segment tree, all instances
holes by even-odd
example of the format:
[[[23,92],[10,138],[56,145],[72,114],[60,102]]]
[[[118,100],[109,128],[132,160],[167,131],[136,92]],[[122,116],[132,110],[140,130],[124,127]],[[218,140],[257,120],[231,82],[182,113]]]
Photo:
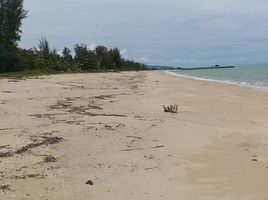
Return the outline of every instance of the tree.
[[[112,63],[110,63],[110,58],[108,54],[108,50],[107,47],[103,46],[97,46],[95,49],[95,53],[97,57],[98,61],[99,64],[101,68],[105,69],[106,68],[111,68],[108,66]]]
[[[79,45],[80,44],[76,44],[74,48],[75,53],[74,60],[78,65],[81,70],[96,70],[97,66],[97,60],[96,56],[94,52],[90,50],[88,50],[87,45],[83,44]]]
[[[48,59],[49,57],[50,51],[50,47],[47,39],[45,38],[47,37],[42,36],[39,40],[38,48],[37,52],[38,50],[40,54],[41,53],[43,59]]]
[[[62,52],[63,59],[67,61],[71,61],[72,59],[71,50],[69,48],[65,47]]]
[[[107,47],[103,46],[97,46],[95,49],[96,56],[99,58],[101,58],[105,56],[106,54],[107,56],[108,51]]]
[[[115,49],[112,49],[109,51],[109,55],[113,66],[116,68],[120,67],[121,61],[122,60],[120,52],[118,48],[113,48]]]
[[[18,42],[21,38],[20,34],[22,32],[20,28],[22,23],[22,19],[26,18],[27,13],[28,12],[23,9],[23,0],[0,0],[0,71],[12,71],[17,69],[19,63],[18,50],[17,45],[18,47]]]

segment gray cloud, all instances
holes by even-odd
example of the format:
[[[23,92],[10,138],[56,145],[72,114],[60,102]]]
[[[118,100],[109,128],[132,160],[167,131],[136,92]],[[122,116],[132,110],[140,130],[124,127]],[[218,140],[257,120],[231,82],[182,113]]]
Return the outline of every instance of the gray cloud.
[[[22,47],[31,47],[36,44],[41,35],[45,35],[51,43],[60,49],[66,46],[72,47],[74,43],[101,44],[111,47],[117,46],[121,49],[126,49],[128,58],[152,64],[194,66],[218,64],[233,64],[267,62],[268,40],[268,28],[266,24],[268,17],[267,9],[268,1],[264,0],[170,0],[165,1],[157,0],[75,0],[25,0],[25,8],[29,10],[29,17],[23,22],[23,37],[21,43]]]

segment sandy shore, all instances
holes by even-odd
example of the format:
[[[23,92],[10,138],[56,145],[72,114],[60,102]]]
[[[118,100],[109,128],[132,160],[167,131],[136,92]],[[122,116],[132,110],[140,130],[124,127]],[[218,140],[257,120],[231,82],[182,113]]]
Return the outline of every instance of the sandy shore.
[[[23,80],[0,79],[0,199],[37,200],[86,200],[90,199],[103,200],[133,200],[164,199],[207,200],[211,199],[224,200],[268,200],[268,94],[241,87],[175,77],[157,71],[153,72],[135,72],[63,75],[49,76]],[[164,113],[161,105],[179,104],[179,114]]]

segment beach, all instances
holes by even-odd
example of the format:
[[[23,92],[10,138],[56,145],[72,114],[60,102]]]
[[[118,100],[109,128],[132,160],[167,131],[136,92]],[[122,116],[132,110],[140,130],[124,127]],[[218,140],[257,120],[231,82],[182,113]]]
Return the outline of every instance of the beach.
[[[27,79],[0,79],[0,199],[37,200],[70,200],[77,199],[81,200],[92,199],[105,200],[109,199],[122,200],[174,199],[201,200],[268,200],[268,93],[257,91],[250,88],[173,76],[157,71],[137,72],[67,74],[36,77]],[[165,113],[162,105],[178,104],[178,113]]]

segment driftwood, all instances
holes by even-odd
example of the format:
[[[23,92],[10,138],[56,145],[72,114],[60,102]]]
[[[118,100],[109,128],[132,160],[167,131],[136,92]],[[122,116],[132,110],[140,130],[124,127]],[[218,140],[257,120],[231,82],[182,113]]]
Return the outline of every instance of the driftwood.
[[[159,168],[157,167],[152,167],[148,168],[143,169],[145,170],[151,170]]]
[[[142,139],[144,139],[142,137],[134,136],[126,136],[129,138]]]
[[[164,111],[165,112],[177,113],[178,111],[178,105],[176,104],[168,106],[167,107],[163,105]]]
[[[162,148],[166,146],[164,145],[160,145],[151,147],[143,148],[133,148],[121,150],[122,151],[137,151],[149,149],[153,149]]]

